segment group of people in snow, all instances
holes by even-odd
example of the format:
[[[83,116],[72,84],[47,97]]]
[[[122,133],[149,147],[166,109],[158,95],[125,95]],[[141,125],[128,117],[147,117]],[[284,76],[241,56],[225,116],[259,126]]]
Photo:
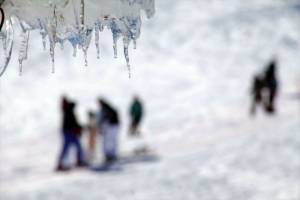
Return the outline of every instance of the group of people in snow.
[[[97,135],[101,135],[103,153],[104,153],[105,162],[110,163],[117,160],[118,156],[118,138],[120,127],[120,121],[118,111],[103,98],[98,98],[99,112],[88,111],[88,124],[85,126],[80,125],[75,114],[76,103],[64,96],[61,101],[62,119],[62,133],[63,143],[61,152],[58,159],[58,163],[56,169],[58,171],[64,171],[70,169],[65,163],[69,150],[73,145],[76,149],[76,167],[82,167],[87,166],[94,156],[96,147],[96,142]],[[143,107],[139,98],[135,97],[130,108],[129,112],[131,120],[130,122],[129,133],[132,136],[140,136],[139,126],[143,116]],[[81,136],[83,132],[88,132],[88,151],[85,151],[81,143]]]
[[[268,65],[263,73],[258,74],[254,77],[252,85],[251,93],[252,95],[251,114],[254,115],[256,114],[256,108],[257,106],[261,106],[266,113],[273,114],[276,112],[275,101],[277,96],[278,86],[277,69],[277,65],[276,60],[272,60]]]

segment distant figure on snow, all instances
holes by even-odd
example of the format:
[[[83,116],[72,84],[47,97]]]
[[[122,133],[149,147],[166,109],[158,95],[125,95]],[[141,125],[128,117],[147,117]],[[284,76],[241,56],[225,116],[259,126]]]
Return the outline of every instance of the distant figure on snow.
[[[272,60],[270,64],[268,66],[265,72],[265,80],[266,94],[266,98],[265,102],[266,110],[268,113],[273,113],[276,111],[275,106],[275,99],[277,95],[278,84],[276,70],[277,72],[277,67],[276,60]]]
[[[105,155],[104,154],[107,163],[111,163],[117,159],[118,155],[117,150],[118,152],[118,145],[119,123],[119,119],[117,111],[107,102],[103,99],[99,99],[98,101],[100,110],[98,116],[98,128],[99,132],[103,137],[103,151]]]
[[[87,127],[88,131],[88,144],[89,156],[89,160],[93,160],[95,152],[96,144],[97,125],[97,120],[96,113],[92,112],[94,111],[89,111],[88,114],[88,123]]]
[[[75,147],[77,151],[77,161],[76,166],[81,167],[81,166],[85,166],[86,164],[84,160],[84,156],[82,148],[80,142],[79,137],[81,133],[81,127],[77,121],[74,111],[76,104],[73,102],[69,101],[66,97],[62,97],[62,101],[61,105],[63,117],[62,122],[63,144],[62,150],[59,157],[58,164],[56,170],[59,171],[64,171],[70,169],[64,165],[64,161],[67,156],[71,146],[75,146]]]
[[[276,66],[276,61],[274,60],[273,59],[267,67],[263,74],[257,75],[255,76],[252,84],[252,88],[251,93],[253,98],[251,108],[251,114],[254,115],[256,114],[256,106],[259,105],[263,106],[264,109],[267,113],[272,114],[276,111],[275,106],[275,99],[277,95],[278,86],[278,82],[276,72],[277,67]]]
[[[143,107],[141,102],[137,96],[134,98],[129,110],[131,122],[130,125],[129,132],[131,136],[140,136],[140,133],[139,126],[143,116]]]

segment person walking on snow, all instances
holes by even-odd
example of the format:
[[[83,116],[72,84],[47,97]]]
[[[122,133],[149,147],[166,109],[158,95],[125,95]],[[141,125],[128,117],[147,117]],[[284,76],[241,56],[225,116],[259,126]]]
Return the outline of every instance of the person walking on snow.
[[[277,73],[276,74],[277,69],[277,65],[276,60],[272,60],[268,66],[265,72],[265,85],[267,93],[266,99],[265,102],[266,111],[271,114],[272,114],[275,112],[276,112],[275,106],[275,102],[277,95],[278,86]]]
[[[129,111],[131,121],[129,130],[129,134],[132,136],[140,136],[139,126],[143,116],[143,107],[141,102],[137,96],[135,96],[133,101],[130,107],[130,113]]]
[[[70,169],[64,165],[64,162],[66,158],[71,147],[72,146],[76,147],[77,153],[77,161],[76,166],[80,167],[86,165],[84,158],[84,154],[80,143],[79,137],[81,133],[81,127],[78,122],[74,113],[74,110],[76,105],[75,103],[70,101],[65,97],[63,97],[62,100],[62,115],[63,113],[62,126],[63,146],[59,157],[58,164],[56,170],[59,171],[64,171]]]
[[[103,150],[106,163],[110,163],[116,160],[118,156],[118,145],[119,123],[119,119],[117,111],[107,102],[103,99],[99,99],[98,101],[100,110],[98,116],[98,129],[103,138],[102,140],[103,142]]]

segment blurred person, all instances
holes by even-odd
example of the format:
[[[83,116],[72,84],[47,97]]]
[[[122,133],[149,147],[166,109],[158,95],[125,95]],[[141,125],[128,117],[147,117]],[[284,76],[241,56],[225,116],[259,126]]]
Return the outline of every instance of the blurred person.
[[[102,135],[103,139],[103,150],[105,158],[106,163],[110,163],[116,160],[117,160],[118,154],[118,145],[119,123],[119,119],[117,111],[107,102],[103,99],[99,98],[98,101],[100,110],[98,116],[98,123],[97,121],[99,133]]]
[[[88,143],[89,159],[92,160],[93,160],[95,152],[96,145],[96,141],[97,125],[97,120],[96,113],[92,111],[89,111],[88,114],[88,123],[87,127],[88,131]]]
[[[256,109],[257,105],[259,105],[264,106],[263,101],[263,90],[265,85],[264,84],[264,77],[260,74],[256,75],[255,75],[253,80],[251,92],[252,96],[251,113],[251,115],[255,115],[256,113]]]
[[[139,98],[137,96],[135,97],[134,98],[132,104],[131,104],[129,112],[131,121],[129,130],[129,134],[132,136],[140,136],[140,132],[139,128],[141,120],[142,120],[143,114],[143,106]]]
[[[276,75],[277,69],[277,64],[275,59],[270,62],[270,63],[267,67],[265,73],[265,79],[264,77],[266,91],[265,106],[267,112],[271,114],[275,112],[276,111],[275,104],[275,100],[277,96],[278,85],[277,74]]]
[[[67,99],[65,96],[63,96],[61,106],[63,118],[62,121],[63,146],[59,157],[58,164],[56,170],[59,171],[64,171],[69,169],[71,168],[64,166],[64,162],[67,156],[71,146],[75,146],[75,147],[77,151],[77,161],[76,166],[80,167],[86,165],[82,148],[80,142],[79,137],[81,133],[81,129],[82,129],[78,122],[74,113],[74,110],[76,106],[76,104]]]

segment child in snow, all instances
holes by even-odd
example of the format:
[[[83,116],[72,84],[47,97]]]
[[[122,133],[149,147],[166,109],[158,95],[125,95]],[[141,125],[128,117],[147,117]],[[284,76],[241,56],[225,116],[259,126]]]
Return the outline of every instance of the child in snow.
[[[94,158],[96,143],[95,144],[96,140],[97,124],[96,114],[94,112],[90,111],[88,113],[88,123],[87,127],[88,131],[88,143],[89,157],[91,161]]]
[[[118,144],[119,122],[118,114],[116,110],[103,99],[99,99],[98,101],[100,109],[98,117],[98,129],[100,133],[103,137],[103,150],[105,157],[107,163],[109,163],[116,160],[117,158]]]
[[[130,135],[133,136],[138,136],[140,135],[139,126],[143,116],[143,107],[141,102],[138,97],[135,97],[131,106],[130,107],[130,114],[131,122],[129,130]]]

